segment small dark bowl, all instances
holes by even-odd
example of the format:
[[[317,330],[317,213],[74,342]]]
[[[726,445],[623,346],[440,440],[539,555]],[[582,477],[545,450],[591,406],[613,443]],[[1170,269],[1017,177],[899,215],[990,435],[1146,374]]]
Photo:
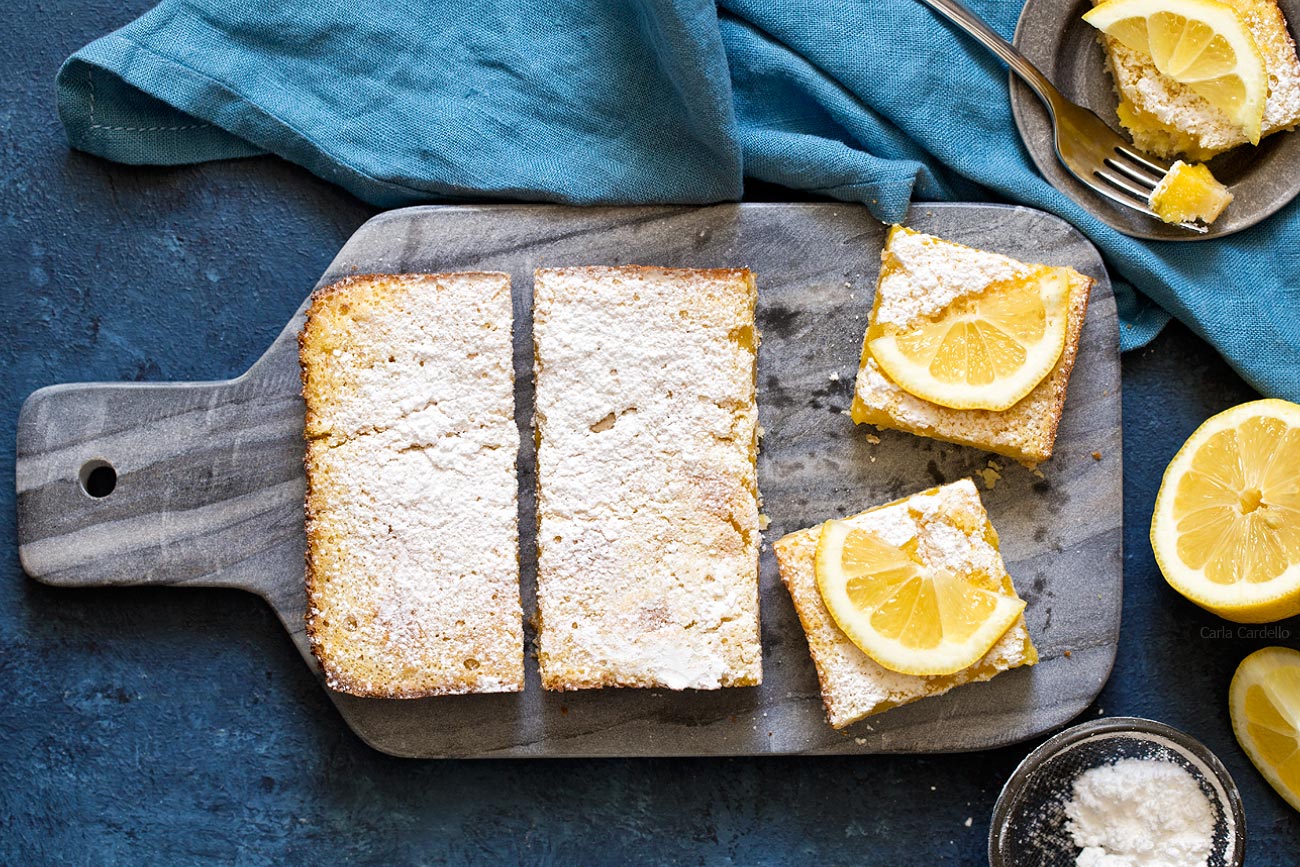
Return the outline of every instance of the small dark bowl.
[[[1211,803],[1216,814],[1213,847],[1207,867],[1240,867],[1244,859],[1246,824],[1240,794],[1226,768],[1208,748],[1186,734],[1162,723],[1141,718],[1117,717],[1083,723],[1055,735],[1029,754],[1011,775],[994,806],[987,853],[992,867],[1074,867],[1079,850],[1066,829],[1065,805],[1071,794],[1073,780],[1087,770],[1125,758],[1158,759],[1174,762],[1192,774]]]

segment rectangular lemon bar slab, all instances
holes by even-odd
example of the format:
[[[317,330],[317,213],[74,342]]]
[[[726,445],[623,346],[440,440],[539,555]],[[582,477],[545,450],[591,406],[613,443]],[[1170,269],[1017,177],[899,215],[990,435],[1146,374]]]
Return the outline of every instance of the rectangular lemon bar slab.
[[[865,336],[850,414],[853,420],[992,451],[1030,464],[1050,459],[1094,279],[1068,268],[1069,306],[1065,347],[1055,367],[1027,396],[1005,411],[951,409],[914,396],[890,380],[869,353]],[[996,282],[1016,279],[1039,267],[991,252],[982,251],[895,225],[887,237],[869,325],[881,321],[900,323],[936,314],[951,303],[980,293]]]
[[[584,267],[537,270],[534,283],[538,500],[538,658],[543,687],[556,691],[613,686],[700,689],[756,685],[762,680],[758,606],[758,544],[755,280],[748,270],[699,270],[632,267]]]
[[[940,676],[906,675],[883,668],[864,653],[841,632],[825,606],[816,583],[815,556],[821,525],[787,534],[773,544],[780,575],[789,592],[805,632],[818,677],[828,721],[838,730],[866,717],[930,696],[940,695],[962,684],[989,680],[1001,672],[1037,662],[1038,658],[1022,615],[979,662],[955,674]],[[942,557],[945,567],[957,570],[983,569],[1011,584],[998,550],[998,539],[972,481],[964,479],[845,518],[847,524],[875,533],[888,542],[900,545],[914,538],[923,557]]]
[[[332,284],[314,294],[299,341],[305,411],[308,634],[331,688],[358,696],[411,698],[446,694],[520,691],[523,687],[523,625],[519,583],[516,456],[520,442],[514,412],[510,277],[501,273],[359,275]]]
[[[1104,34],[1100,35],[1119,102],[1117,113],[1122,124],[1130,131],[1135,145],[1146,151],[1171,159],[1180,156],[1200,162],[1248,141],[1244,133],[1224,113],[1187,87],[1159,72],[1149,58]],[[1300,120],[1300,62],[1283,13],[1274,0],[1222,0],[1238,12],[1261,51],[1270,82],[1262,123],[1262,135],[1293,129]]]

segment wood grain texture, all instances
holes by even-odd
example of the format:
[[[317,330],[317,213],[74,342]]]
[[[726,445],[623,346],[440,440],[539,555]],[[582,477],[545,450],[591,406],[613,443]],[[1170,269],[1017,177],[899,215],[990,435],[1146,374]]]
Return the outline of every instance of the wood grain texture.
[[[329,694],[350,726],[374,748],[402,756],[545,756],[933,752],[981,749],[1030,737],[1066,722],[1088,704],[1110,673],[1118,633],[1121,593],[1121,484],[1119,368],[1115,306],[1101,260],[1083,236],[1055,217],[1019,207],[935,204],[914,207],[910,226],[1028,260],[1071,266],[1097,279],[1054,459],[1034,474],[999,458],[1001,478],[983,493],[1043,660],[1040,665],[890,712],[836,733],[826,724],[806,643],[766,545],[762,554],[763,687],[700,693],[616,689],[564,695],[543,694],[530,656],[525,693],[397,701]],[[531,611],[534,593],[531,302],[532,270],[544,266],[633,263],[685,267],[751,267],[759,276],[759,399],[764,438],[758,473],[770,526],[766,538],[988,468],[989,454],[887,430],[875,445],[845,417],[885,229],[860,208],[843,204],[751,205],[694,208],[577,209],[553,206],[427,207],[388,212],[364,225],[340,252],[319,285],[359,271],[505,270],[514,275],[516,406],[520,430],[521,550],[526,611]],[[17,473],[20,553],[25,570],[42,582],[67,586],[153,584],[240,587],[267,598],[313,668],[304,633],[302,423],[295,341],[302,309],[264,356],[244,375],[228,382],[160,385],[70,385],[42,389],[28,399],[19,418]],[[107,460],[119,474],[113,494],[93,500],[80,487],[78,471],[88,460]]]

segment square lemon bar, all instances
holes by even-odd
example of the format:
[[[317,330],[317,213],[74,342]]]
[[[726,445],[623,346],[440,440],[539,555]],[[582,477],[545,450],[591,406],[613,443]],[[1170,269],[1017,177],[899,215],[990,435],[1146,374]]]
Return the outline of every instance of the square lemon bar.
[[[865,337],[850,415],[853,420],[982,449],[1032,464],[1050,459],[1094,279],[1068,268],[1068,315],[1065,346],[1053,370],[1021,400],[1006,410],[953,409],[914,396],[892,381],[871,355]],[[1024,263],[996,253],[982,251],[896,225],[888,235],[868,327],[881,321],[900,325],[934,316],[950,305],[983,292],[996,283],[1031,277],[1041,266]]]
[[[780,575],[789,592],[804,629],[818,677],[828,720],[838,730],[866,717],[930,696],[940,695],[961,684],[989,680],[1001,672],[1038,662],[1038,656],[1021,615],[983,658],[971,666],[951,675],[925,676],[901,674],[880,666],[850,641],[834,622],[822,599],[816,580],[815,561],[820,525],[785,535],[773,544]],[[1011,585],[998,549],[998,539],[972,481],[965,479],[868,510],[843,520],[854,527],[871,531],[890,543],[902,544],[915,538],[920,555],[930,561],[941,559],[946,568],[972,570],[981,569]]]

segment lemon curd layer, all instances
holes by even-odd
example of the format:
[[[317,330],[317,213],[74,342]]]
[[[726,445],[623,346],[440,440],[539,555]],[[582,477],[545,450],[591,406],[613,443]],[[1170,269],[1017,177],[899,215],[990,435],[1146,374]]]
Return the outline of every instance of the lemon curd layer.
[[[1199,220],[1207,224],[1213,223],[1233,200],[1233,196],[1227,187],[1217,181],[1207,167],[1198,164],[1192,165],[1179,160],[1175,162],[1166,175],[1152,192],[1149,201],[1150,207],[1164,222],[1171,223]]]

